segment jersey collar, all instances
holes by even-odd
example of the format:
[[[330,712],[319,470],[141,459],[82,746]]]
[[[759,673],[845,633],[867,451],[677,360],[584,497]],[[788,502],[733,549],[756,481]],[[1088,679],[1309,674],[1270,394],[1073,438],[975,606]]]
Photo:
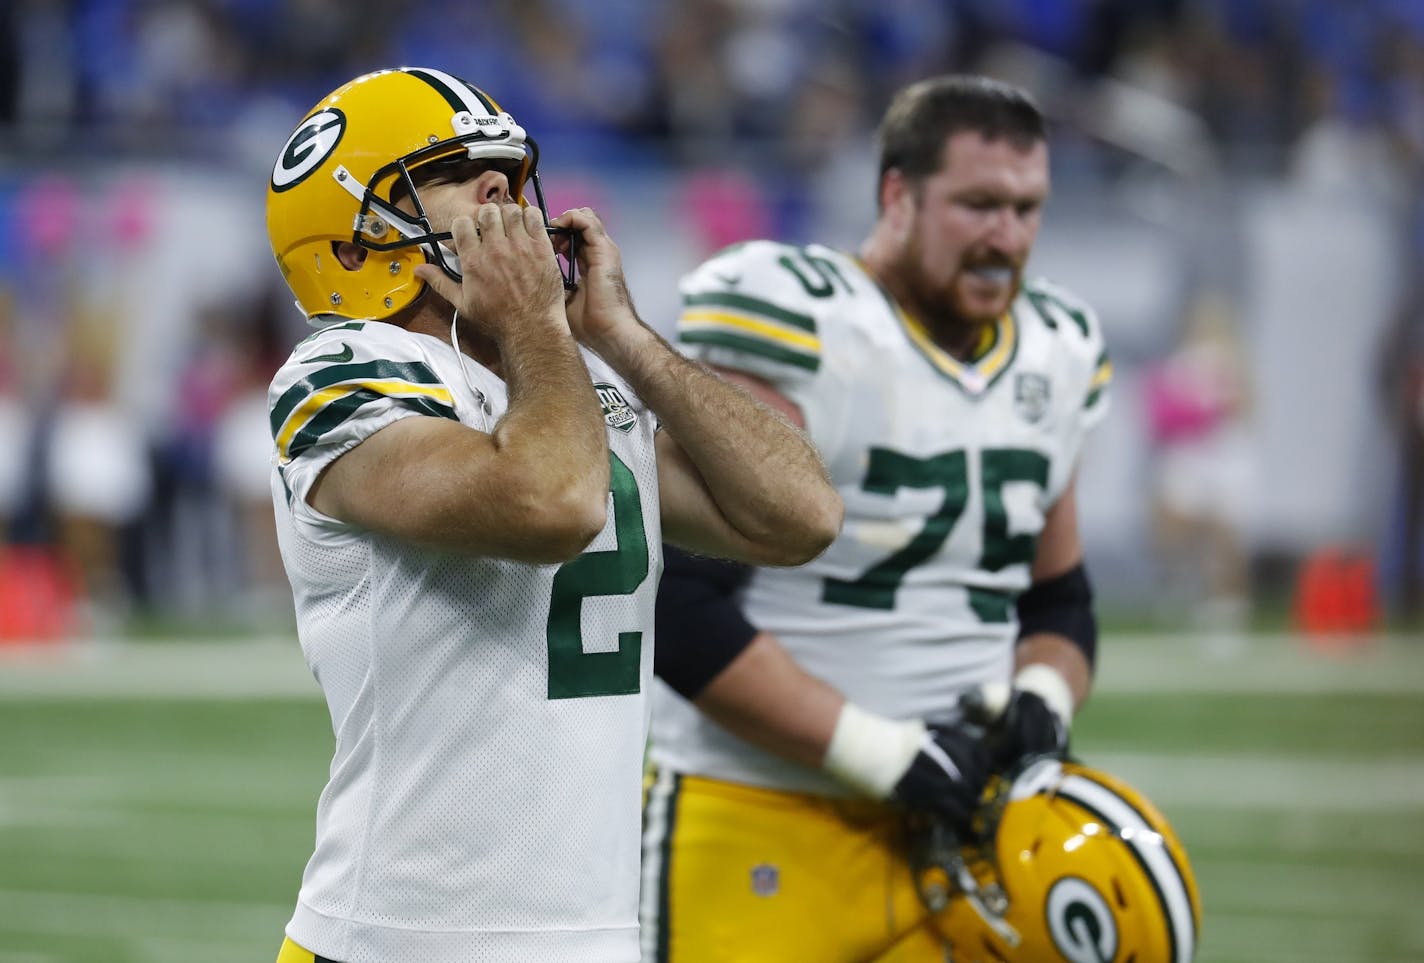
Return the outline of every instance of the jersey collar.
[[[1019,338],[1018,327],[1011,309],[998,318],[989,330],[989,337],[973,361],[967,362],[960,361],[936,345],[925,326],[891,299],[891,304],[909,340],[936,371],[971,395],[977,396],[985,392],[1010,366],[1017,352]]]
[[[1018,350],[1019,332],[1013,310],[1018,296],[987,332],[988,337],[981,343],[974,359],[967,363],[958,360],[937,345],[923,324],[904,310],[869,269],[860,257],[854,259],[865,275],[873,281],[901,326],[910,342],[936,371],[971,396],[980,396],[1010,368]]]

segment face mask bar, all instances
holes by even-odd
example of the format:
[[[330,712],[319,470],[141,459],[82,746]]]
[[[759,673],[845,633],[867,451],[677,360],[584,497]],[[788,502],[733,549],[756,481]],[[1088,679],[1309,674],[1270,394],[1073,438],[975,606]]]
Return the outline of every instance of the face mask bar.
[[[421,246],[431,262],[437,264],[455,281],[461,280],[457,256],[440,242],[451,240],[451,232],[433,232],[411,172],[434,155],[448,156],[452,145],[470,144],[483,138],[477,133],[446,140],[398,159],[378,169],[365,187],[358,187],[352,175],[341,166],[333,173],[338,182],[361,201],[361,208],[353,226],[352,242],[370,250],[384,252],[412,246]],[[577,288],[577,233],[571,229],[551,227],[537,167],[539,154],[537,143],[531,138],[525,137],[528,173],[516,192],[516,198],[523,199],[525,186],[532,184],[536,203],[550,236],[567,238],[568,249],[560,257],[559,270],[566,291]],[[377,194],[373,186],[389,179],[398,180],[415,208],[415,216],[411,217]],[[402,238],[391,242],[374,241],[369,235],[384,235],[386,227],[393,228]]]
[[[922,903],[934,914],[944,911],[951,898],[961,898],[967,901],[985,925],[992,929],[1008,946],[1017,947],[1021,941],[1020,933],[1004,919],[1008,909],[1008,898],[996,881],[980,886],[966,858],[963,843],[954,833],[936,822],[931,821],[911,828],[910,861]],[[985,848],[992,849],[992,842]]]

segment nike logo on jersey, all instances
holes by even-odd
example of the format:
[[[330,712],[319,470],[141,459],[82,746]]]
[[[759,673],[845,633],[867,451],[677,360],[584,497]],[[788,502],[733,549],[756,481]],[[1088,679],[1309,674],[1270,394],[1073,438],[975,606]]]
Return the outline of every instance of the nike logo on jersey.
[[[353,351],[347,343],[341,343],[342,350],[334,353],[312,357],[303,362],[307,364],[320,362],[345,363],[351,361],[353,357]]]
[[[729,287],[734,287],[738,285],[742,279],[742,274],[729,275],[718,273],[714,273],[714,277],[719,281]]]

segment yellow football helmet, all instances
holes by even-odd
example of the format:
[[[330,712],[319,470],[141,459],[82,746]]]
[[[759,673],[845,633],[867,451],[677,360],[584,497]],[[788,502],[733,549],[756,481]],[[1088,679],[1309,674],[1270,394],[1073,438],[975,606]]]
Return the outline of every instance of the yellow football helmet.
[[[410,175],[420,166],[455,158],[484,160],[505,169],[511,195],[522,205],[530,183],[547,225],[548,217],[537,175],[538,146],[497,102],[468,82],[434,69],[402,67],[367,74],[347,83],[316,104],[288,138],[273,167],[267,195],[267,229],[275,258],[308,321],[316,326],[347,319],[382,319],[411,304],[426,286],[412,273],[415,266],[429,260],[459,280],[458,258],[439,243],[451,235],[433,232]],[[357,270],[348,270],[334,256],[337,242],[354,242],[370,252]],[[398,210],[394,197],[410,197],[415,214]]]
[[[1028,765],[1014,780],[1001,780],[982,809],[976,827],[981,842],[964,847],[940,830],[928,829],[919,849],[922,890],[957,963],[1190,963],[1196,951],[1200,914],[1198,888],[1181,842],[1160,812],[1143,796],[1116,778],[1081,764],[1045,758]]]

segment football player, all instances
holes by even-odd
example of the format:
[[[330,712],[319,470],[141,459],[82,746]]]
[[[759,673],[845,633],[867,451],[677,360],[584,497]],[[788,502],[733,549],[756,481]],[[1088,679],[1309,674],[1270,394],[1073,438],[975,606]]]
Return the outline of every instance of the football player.
[[[654,607],[662,541],[769,565],[805,562],[833,538],[843,509],[813,449],[784,420],[671,348],[635,316],[614,243],[588,208],[548,218],[538,188],[534,143],[508,113],[472,84],[434,69],[400,68],[358,77],[319,102],[290,136],[272,171],[266,212],[273,251],[302,311],[320,331],[297,346],[270,385],[274,506],[304,654],[327,699],[336,741],[329,781],[317,804],[316,841],[279,957],[282,962],[637,961],[638,832]],[[566,295],[556,251],[569,257],[583,276]]]
[[[944,942],[922,905],[904,854],[903,812],[919,810],[958,830],[966,829],[988,778],[1026,755],[1064,750],[1073,713],[1089,691],[1097,631],[1077,523],[1074,482],[1083,441],[1107,408],[1111,368],[1094,312],[1062,287],[1023,277],[1049,191],[1048,151],[1042,114],[1023,91],[982,77],[947,76],[914,84],[895,97],[880,127],[879,215],[859,253],[761,240],[727,248],[684,277],[678,331],[682,346],[802,425],[818,447],[847,506],[845,529],[827,552],[800,569],[748,568],[700,557],[670,555],[658,601],[659,648],[652,756],[657,771],[645,813],[644,954],[647,960],[848,963],[944,960]],[[988,732],[942,719],[970,698]]]

